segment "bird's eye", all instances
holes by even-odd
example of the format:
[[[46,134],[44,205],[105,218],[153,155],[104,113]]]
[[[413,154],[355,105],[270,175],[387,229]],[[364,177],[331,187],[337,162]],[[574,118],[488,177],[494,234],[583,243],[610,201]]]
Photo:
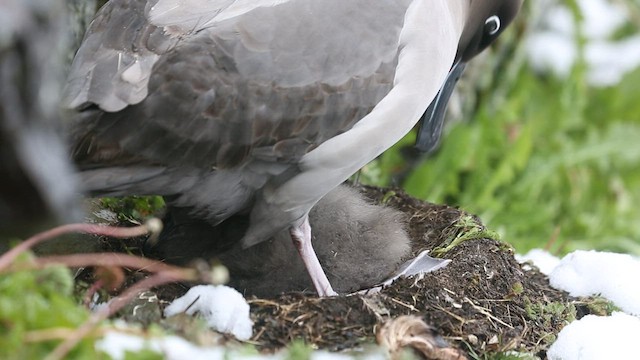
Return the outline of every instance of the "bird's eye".
[[[500,18],[496,15],[494,15],[490,17],[485,21],[485,32],[489,35],[493,35],[497,33],[500,29],[501,25]]]

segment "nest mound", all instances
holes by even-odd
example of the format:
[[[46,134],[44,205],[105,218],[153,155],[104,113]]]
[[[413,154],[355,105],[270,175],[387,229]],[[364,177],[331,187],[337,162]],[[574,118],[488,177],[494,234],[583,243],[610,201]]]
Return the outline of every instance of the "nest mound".
[[[376,331],[383,322],[405,315],[419,316],[438,334],[463,350],[476,352],[518,350],[536,353],[544,352],[571,315],[572,307],[568,306],[554,312],[543,310],[553,304],[567,304],[571,301],[566,293],[549,287],[548,278],[536,269],[525,266],[526,270],[514,258],[512,248],[506,243],[483,237],[487,233],[478,218],[456,208],[428,203],[412,198],[400,190],[391,190],[364,186],[363,190],[372,201],[381,202],[400,210],[408,216],[414,255],[425,249],[443,248],[454,239],[472,233],[471,237],[442,254],[453,261],[446,267],[418,278],[401,278],[375,295],[355,295],[323,299],[303,294],[286,294],[274,299],[250,299],[256,332],[253,340],[262,348],[273,349],[285,346],[295,339],[301,339],[318,347],[338,351],[375,341]]]
[[[424,202],[411,197],[402,191],[363,186],[360,190],[371,200],[397,209],[406,214],[413,255],[427,249],[453,261],[446,267],[418,278],[401,278],[378,293],[367,295],[358,294],[328,298],[319,298],[311,293],[288,293],[272,299],[249,298],[254,326],[254,335],[250,342],[263,351],[274,351],[300,340],[317,348],[338,351],[360,348],[380,340],[380,333],[385,324],[408,315],[421,321],[432,336],[437,347],[454,353],[449,358],[463,358],[465,353],[501,352],[514,350],[537,354],[543,357],[559,330],[576,316],[573,300],[564,292],[551,288],[547,278],[534,267],[519,264],[514,257],[513,249],[506,243],[495,239],[478,218],[457,208]],[[137,321],[146,324],[165,321],[160,314],[167,302],[183,294],[189,287],[184,284],[174,284],[153,290],[160,300],[155,302],[150,312],[137,310],[138,316],[133,317],[125,310],[121,313],[129,321]],[[130,243],[123,250],[120,242],[104,241],[109,251],[120,250],[133,251]],[[131,271],[129,283],[139,280],[144,274]],[[194,332],[182,327],[176,331],[185,334]],[[90,283],[91,275],[87,273],[83,280]],[[143,299],[154,298],[147,293]],[[441,354],[433,357],[447,358]],[[429,352],[420,351],[430,357]]]

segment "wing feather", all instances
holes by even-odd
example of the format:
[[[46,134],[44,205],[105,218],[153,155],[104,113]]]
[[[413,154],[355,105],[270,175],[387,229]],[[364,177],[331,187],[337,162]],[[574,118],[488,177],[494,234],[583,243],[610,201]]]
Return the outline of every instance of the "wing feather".
[[[121,0],[111,0],[99,11],[89,28],[72,64],[62,104],[69,108],[78,108],[90,104],[95,104],[106,111],[118,111],[129,105],[138,103],[145,99],[148,93],[148,83],[153,67],[157,60],[177,43],[178,39],[167,35],[163,29],[149,23],[145,16],[146,1],[138,0],[131,1]]]
[[[411,0],[385,1],[347,0],[233,1],[158,0],[140,1],[111,0],[111,10],[102,10],[92,25],[74,63],[70,80],[70,107],[77,107],[87,103],[96,104],[105,111],[92,125],[83,127],[84,134],[77,134],[76,139],[92,138],[94,151],[100,152],[100,142],[112,152],[115,147],[155,164],[178,165],[187,164],[210,168],[234,168],[253,160],[276,162],[295,162],[320,143],[349,129],[372,109],[392,88],[399,48],[398,41],[406,10]],[[195,16],[194,12],[175,5],[210,4],[199,23],[209,25],[187,33],[168,21],[170,13],[177,14],[183,27]],[[233,9],[234,17],[207,18]],[[105,157],[84,153],[83,158],[88,162]],[[156,11],[155,26],[147,17]]]

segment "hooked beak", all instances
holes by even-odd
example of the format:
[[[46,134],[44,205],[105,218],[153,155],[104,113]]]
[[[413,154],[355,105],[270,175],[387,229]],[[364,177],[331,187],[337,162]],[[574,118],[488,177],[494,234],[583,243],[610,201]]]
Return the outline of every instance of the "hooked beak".
[[[443,85],[438,92],[436,96],[423,115],[420,120],[420,126],[417,137],[415,146],[422,152],[432,152],[437,146],[441,137],[444,122],[444,118],[449,100],[453,90],[457,82],[461,76],[466,66],[465,62],[460,61],[453,65]]]

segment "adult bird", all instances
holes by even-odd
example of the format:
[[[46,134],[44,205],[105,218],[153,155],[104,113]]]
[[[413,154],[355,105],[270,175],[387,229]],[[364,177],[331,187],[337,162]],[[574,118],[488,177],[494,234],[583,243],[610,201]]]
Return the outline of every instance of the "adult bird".
[[[244,247],[253,246],[287,227],[320,296],[335,294],[313,251],[308,216],[310,209],[327,193],[404,136],[416,124],[434,98],[439,108],[447,100],[437,95],[451,71],[487,47],[511,21],[522,4],[519,0],[113,0],[101,9],[91,25],[73,63],[67,87],[65,105],[78,111],[72,126],[73,154],[87,191],[95,195],[157,194],[166,196],[170,206],[190,208],[193,215],[216,225],[236,213],[250,213],[250,224],[241,241]],[[426,120],[434,124],[441,120],[436,110]]]

